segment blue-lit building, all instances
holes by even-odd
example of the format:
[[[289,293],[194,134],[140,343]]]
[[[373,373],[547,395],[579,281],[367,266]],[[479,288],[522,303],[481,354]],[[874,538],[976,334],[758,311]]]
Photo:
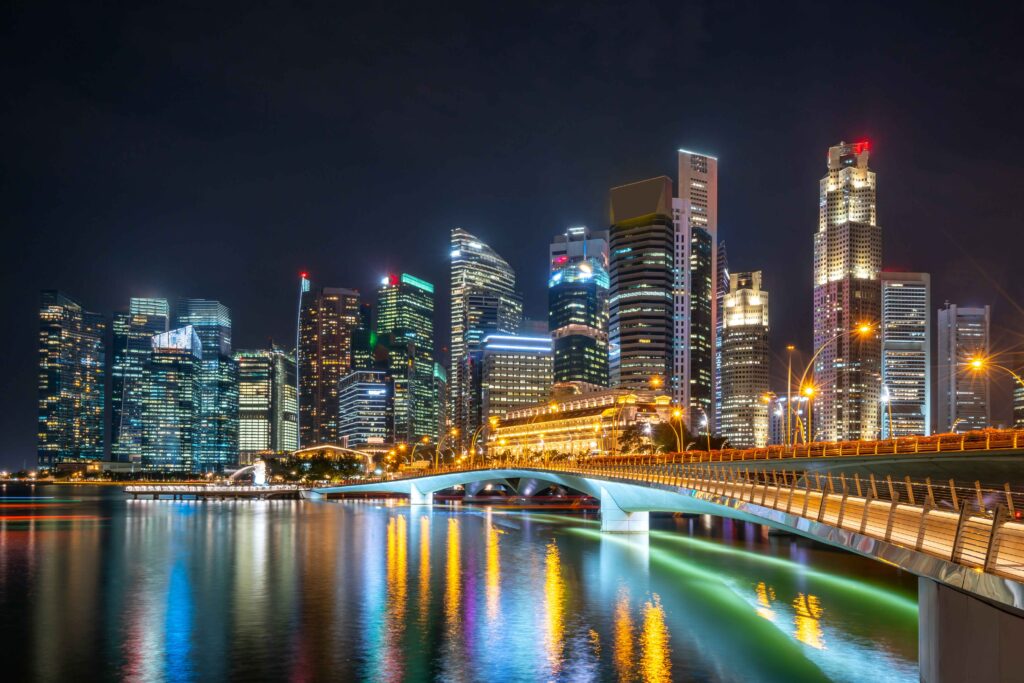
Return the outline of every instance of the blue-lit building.
[[[555,382],[579,382],[598,387],[606,387],[608,383],[608,247],[607,232],[593,232],[585,227],[571,227],[563,234],[555,237],[549,248],[549,288],[548,325],[553,347],[553,378]]]
[[[199,422],[193,462],[194,471],[202,472],[219,472],[237,465],[239,457],[238,426],[238,367],[231,354],[231,317],[229,308],[217,301],[201,299],[183,299],[178,302],[175,325],[180,328],[191,326],[202,344],[202,360],[200,377]]]
[[[339,384],[339,420],[338,429],[340,440],[345,447],[353,448],[370,444],[382,444],[389,441],[393,428],[393,396],[391,379],[385,370],[356,370],[345,376]]]
[[[37,456],[40,467],[48,467],[63,461],[102,459],[104,451],[105,339],[106,324],[102,315],[85,311],[79,303],[58,291],[44,290],[39,311],[38,404]]]
[[[202,343],[191,325],[151,337],[151,350],[144,367],[141,381],[142,389],[142,422],[141,461],[144,469],[155,471],[190,473],[196,469],[196,451],[200,436],[203,359]]]
[[[169,331],[169,307],[166,299],[156,298],[130,298],[128,311],[115,313],[112,320],[111,410],[110,430],[112,459],[123,462],[141,462],[142,422],[142,373],[151,353],[153,336]]]

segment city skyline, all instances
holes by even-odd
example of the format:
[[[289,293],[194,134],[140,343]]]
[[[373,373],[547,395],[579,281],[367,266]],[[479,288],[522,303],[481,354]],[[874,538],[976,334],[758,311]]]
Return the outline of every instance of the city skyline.
[[[679,109],[655,117],[621,106],[636,89],[623,84],[595,99],[599,86],[577,92],[588,109],[609,112],[593,121],[577,116],[579,105],[561,104],[557,114],[580,125],[538,126],[550,112],[527,111],[514,127],[514,143],[498,140],[497,155],[476,153],[482,129],[455,135],[435,114],[451,97],[427,89],[409,110],[425,114],[426,135],[398,135],[378,151],[356,143],[357,157],[370,163],[348,171],[340,153],[328,165],[304,135],[295,156],[271,144],[268,159],[277,161],[285,183],[275,188],[260,175],[273,166],[254,162],[252,173],[227,160],[235,148],[224,128],[212,133],[209,150],[186,133],[178,152],[136,146],[164,123],[188,132],[192,106],[140,118],[141,130],[109,131],[130,106],[108,91],[118,72],[84,58],[98,70],[97,93],[68,95],[58,79],[55,88],[75,106],[108,99],[96,117],[70,125],[71,138],[54,142],[68,172],[42,167],[14,144],[12,181],[4,184],[5,225],[25,236],[25,243],[8,258],[5,310],[20,324],[8,339],[10,358],[31,357],[39,289],[59,288],[91,310],[113,312],[129,297],[209,297],[226,302],[236,322],[234,346],[247,349],[290,338],[294,324],[294,274],[306,268],[322,283],[371,291],[384,273],[407,270],[439,284],[446,281],[445,231],[460,224],[492,245],[517,270],[530,318],[542,317],[547,269],[542,246],[551,235],[575,224],[601,229],[608,188],[660,173],[675,177],[677,146],[705,150],[721,159],[719,224],[735,270],[764,269],[773,300],[773,359],[787,341],[810,347],[808,262],[814,219],[813,183],[820,177],[821,150],[840,139],[872,141],[872,166],[884,180],[878,198],[887,267],[933,275],[933,307],[947,298],[963,306],[993,305],[993,350],[1021,343],[1020,314],[1011,302],[1023,299],[1006,241],[1014,237],[1015,213],[1004,201],[1021,178],[1014,161],[1011,93],[1005,85],[966,77],[1010,58],[986,51],[970,55],[964,72],[945,73],[942,89],[925,81],[907,86],[884,72],[914,70],[949,26],[979,27],[933,12],[912,26],[888,16],[867,41],[878,49],[834,76],[846,77],[849,97],[829,101],[834,87],[817,81],[831,63],[828,37],[815,35],[802,48],[786,47],[728,88],[702,73],[705,102],[701,112]],[[3,410],[5,465],[18,465],[34,453],[34,371],[16,368]],[[405,185],[412,174],[421,181],[411,198],[417,214],[383,254],[375,224],[383,186],[392,193],[394,172]],[[269,120],[295,135],[300,124],[322,121],[305,100],[286,106],[278,90],[267,94]],[[8,112],[17,130],[63,129],[52,113],[29,122],[47,100],[35,94]],[[212,105],[242,127],[239,143],[257,143],[267,132],[246,124],[249,109],[205,90]],[[755,85],[799,50],[808,50],[806,61],[770,93]],[[124,161],[111,171],[85,140],[99,133],[112,137],[113,156]],[[790,166],[784,174],[766,173],[753,151],[765,156],[784,153]],[[709,35],[754,37],[749,50],[761,44],[751,25],[727,29],[709,26]],[[502,116],[473,99],[455,119]],[[190,232],[202,228],[222,249],[193,250]],[[653,78],[675,67],[670,57],[648,54]],[[539,93],[520,72],[513,72],[510,93]],[[583,24],[610,38],[618,30],[587,14]],[[395,146],[406,148],[402,169],[374,159],[395,158]],[[423,165],[447,158],[445,172],[428,177]],[[694,85],[682,79],[667,96],[677,101]],[[975,183],[961,193],[958,175],[970,167]],[[52,74],[56,63],[39,61],[34,75]],[[61,204],[47,208],[47,189],[60,192]],[[612,63],[617,75],[632,75],[635,65]],[[779,112],[768,122],[758,120],[765,105]],[[813,122],[800,113],[812,102],[818,107]],[[326,167],[332,182],[306,174]],[[313,180],[294,197],[295,179]],[[899,52],[882,47],[899,33]],[[435,320],[446,320],[446,304],[440,300]],[[952,202],[930,203],[929,196],[955,196]],[[553,67],[562,75],[573,70],[561,61]],[[16,94],[26,88],[21,76],[13,81]],[[452,73],[452,63],[440,59],[442,73]],[[968,123],[984,116],[984,131]],[[538,39],[553,30],[541,22]],[[801,265],[786,274],[789,260]],[[168,240],[172,227],[183,236]],[[353,130],[367,131],[357,118]]]

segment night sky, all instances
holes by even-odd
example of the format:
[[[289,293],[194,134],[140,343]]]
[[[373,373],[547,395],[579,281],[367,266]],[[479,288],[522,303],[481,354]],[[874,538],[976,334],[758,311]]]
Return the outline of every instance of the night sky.
[[[544,317],[547,243],[568,225],[606,226],[608,187],[661,174],[676,176],[676,148],[701,150],[720,159],[720,228],[733,270],[763,269],[772,300],[772,345],[810,345],[812,237],[827,147],[842,140],[871,140],[886,268],[932,272],[933,303],[992,304],[995,344],[1010,364],[1024,364],[1021,192],[1024,188],[1022,5],[982,9],[887,3],[806,3],[689,3],[477,2],[449,9],[441,3],[235,7],[180,3],[161,9],[146,3],[75,3],[64,6],[35,1],[6,3],[0,14],[3,162],[0,166],[0,216],[6,237],[2,268],[4,392],[0,393],[0,466],[35,465],[37,307],[42,288],[58,288],[105,314],[126,306],[130,296],[219,298],[233,310],[235,348],[293,340],[298,271],[309,270],[318,285],[358,287],[368,301],[383,272],[408,271],[435,283],[446,314],[448,230],[460,225],[487,241],[516,267],[530,317]],[[997,416],[1008,420],[1009,384],[998,386]]]

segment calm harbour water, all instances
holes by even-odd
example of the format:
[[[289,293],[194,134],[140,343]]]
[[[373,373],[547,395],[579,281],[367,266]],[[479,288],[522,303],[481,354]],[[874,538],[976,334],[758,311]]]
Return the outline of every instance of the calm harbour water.
[[[0,665],[5,680],[257,680],[476,681],[695,680],[708,681],[917,680],[916,579],[882,564],[787,537],[769,537],[761,527],[705,518],[655,520],[650,536],[601,535],[593,517],[452,507],[410,507],[397,501],[213,503],[130,501],[114,488],[9,485],[0,490]]]

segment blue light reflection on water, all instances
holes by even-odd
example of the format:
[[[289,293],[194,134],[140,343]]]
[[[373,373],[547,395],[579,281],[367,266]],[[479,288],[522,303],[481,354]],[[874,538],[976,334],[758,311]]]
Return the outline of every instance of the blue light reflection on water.
[[[601,535],[592,519],[551,514],[404,506],[393,502],[205,504],[129,501],[105,493],[76,501],[77,509],[95,512],[97,522],[60,526],[0,527],[0,609],[25,628],[0,627],[5,658],[19,679],[72,677],[85,669],[97,677],[166,680],[218,678],[397,680],[910,680],[916,678],[916,608],[912,580],[879,563],[787,538],[771,538],[759,527],[697,519],[660,520],[650,536]],[[83,588],[81,576],[104,577]]]

